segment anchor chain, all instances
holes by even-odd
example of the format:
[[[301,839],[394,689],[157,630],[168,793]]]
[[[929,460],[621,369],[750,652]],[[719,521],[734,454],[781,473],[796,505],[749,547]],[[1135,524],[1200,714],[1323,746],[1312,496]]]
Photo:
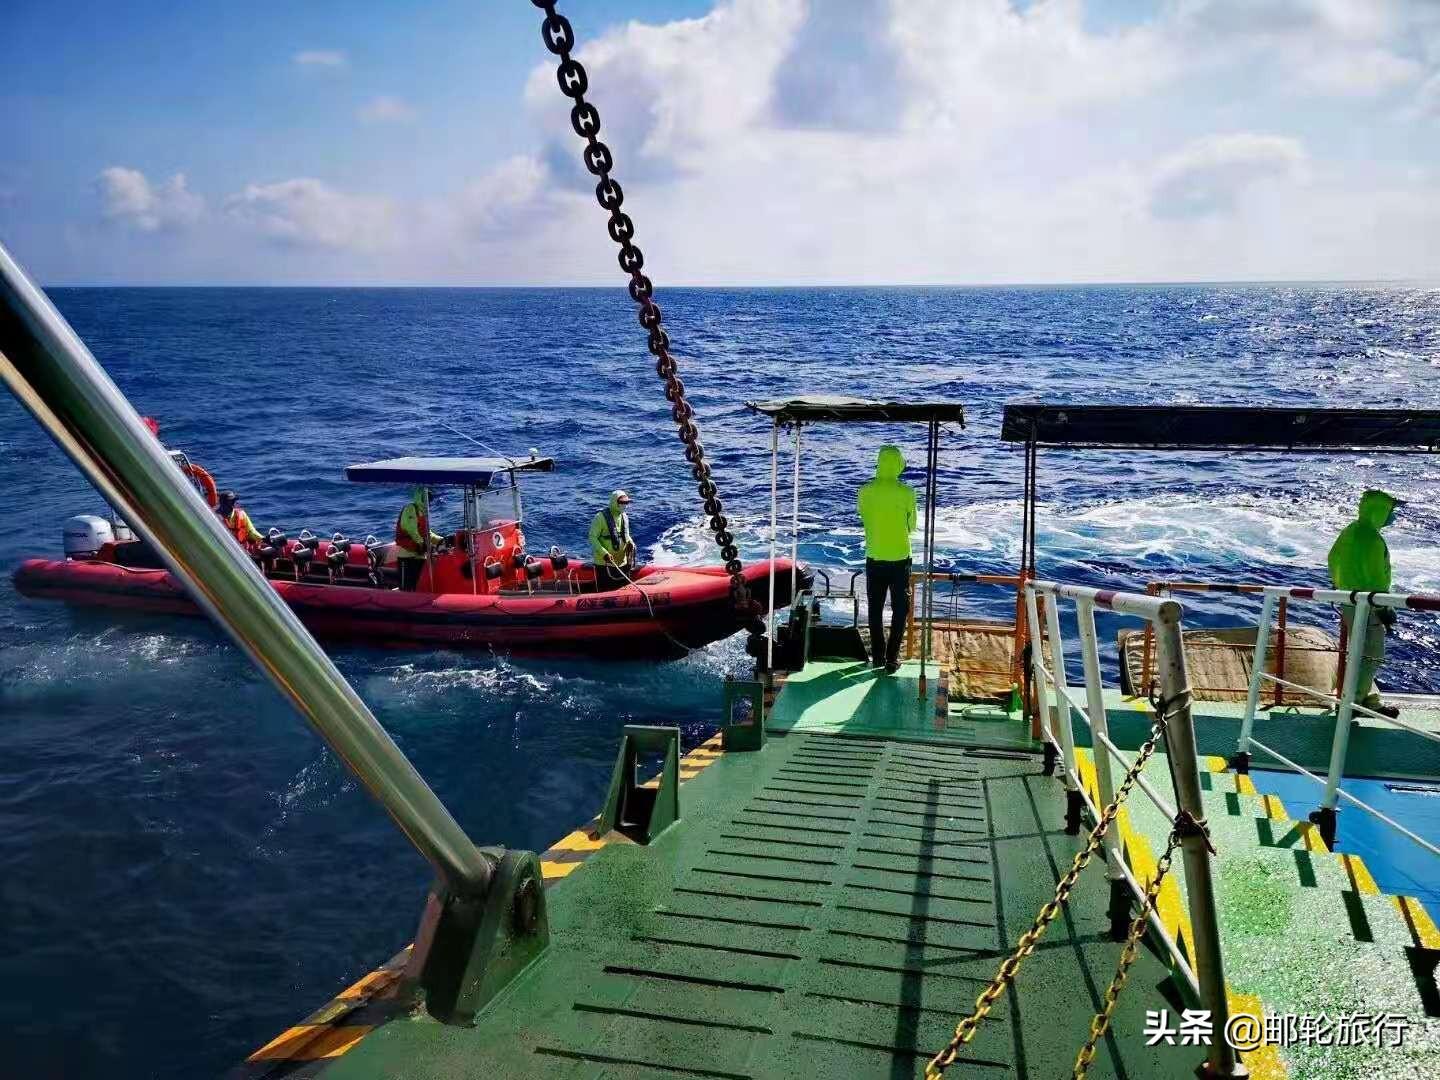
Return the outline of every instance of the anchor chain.
[[[557,79],[561,92],[573,102],[570,117],[573,130],[586,144],[581,156],[587,170],[598,179],[595,190],[597,201],[609,214],[607,225],[610,237],[619,245],[618,265],[629,276],[628,291],[638,307],[639,324],[648,332],[648,350],[656,357],[655,372],[664,381],[666,398],[695,483],[730,580],[730,594],[738,611],[749,617],[752,632],[764,627],[743,575],[743,566],[699,434],[662,321],[661,307],[654,301],[652,280],[643,273],[644,259],[641,249],[633,241],[635,231],[633,221],[622,209],[624,195],[621,186],[612,177],[613,155],[599,136],[601,125],[598,109],[585,98],[589,80],[583,65],[571,55],[576,39],[570,22],[556,11],[556,0],[532,0],[533,5],[545,12],[541,35],[547,49],[559,58]]]
[[[1042,905],[1031,927],[1018,939],[1015,949],[1000,965],[990,982],[977,998],[972,1012],[960,1020],[948,1045],[926,1064],[925,1080],[940,1080],[945,1070],[956,1061],[960,1048],[973,1039],[981,1023],[991,1012],[996,1002],[1015,977],[1023,961],[1033,953],[1050,925],[1058,916],[1084,869],[1099,848],[1146,763],[1155,751],[1167,723],[1169,702],[1160,702],[1168,708],[1158,711],[1148,739],[1142,746],[1110,803],[1104,807],[1082,850],[1076,854],[1071,866],[1058,883],[1054,898]]]
[[[1077,1054],[1071,1080],[1084,1080],[1095,1057],[1098,1045],[1109,1029],[1111,1018],[1138,952],[1139,944],[1145,933],[1150,915],[1155,907],[1160,890],[1182,838],[1181,826],[1178,820],[1170,835],[1165,851],[1157,862],[1155,872],[1149,882],[1139,911],[1130,926],[1115,974],[1105,993],[1103,1008],[1093,1019],[1089,1036]],[[1188,813],[1181,811],[1181,817],[1189,818]]]

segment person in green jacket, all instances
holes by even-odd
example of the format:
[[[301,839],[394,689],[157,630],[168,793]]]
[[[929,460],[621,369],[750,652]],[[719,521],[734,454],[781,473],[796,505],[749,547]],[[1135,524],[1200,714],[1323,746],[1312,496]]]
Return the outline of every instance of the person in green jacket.
[[[607,508],[597,512],[592,522],[588,537],[595,566],[597,591],[607,591],[625,585],[633,574],[636,550],[631,534],[627,510],[632,498],[623,490],[615,490],[612,494]]]
[[[1392,570],[1389,550],[1380,530],[1393,523],[1401,501],[1381,490],[1367,490],[1360,498],[1357,518],[1342,530],[1330,550],[1327,562],[1333,586],[1336,590],[1366,592],[1389,592],[1392,587]],[[1342,608],[1348,634],[1364,633],[1363,658],[1356,683],[1355,700],[1366,707],[1396,717],[1399,710],[1383,704],[1373,685],[1375,675],[1384,658],[1386,632],[1396,619],[1393,609],[1375,607],[1366,627],[1358,628],[1354,625],[1355,607],[1346,603]]]
[[[874,478],[859,489],[856,506],[864,527],[866,548],[866,579],[872,667],[894,673],[897,669],[909,606],[911,558],[910,534],[916,527],[917,516],[915,492],[899,478],[906,464],[899,448],[888,444],[879,449]],[[891,621],[888,642],[885,636],[883,614],[887,595],[891,605]]]
[[[425,487],[417,486],[412,491],[410,500],[401,511],[395,526],[396,555],[400,590],[413,591],[417,586],[428,555],[444,543],[444,538],[430,531],[428,512],[429,493]]]

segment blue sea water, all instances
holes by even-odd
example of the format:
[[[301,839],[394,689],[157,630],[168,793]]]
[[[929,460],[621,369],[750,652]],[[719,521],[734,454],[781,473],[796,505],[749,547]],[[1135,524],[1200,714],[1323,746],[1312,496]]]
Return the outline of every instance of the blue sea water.
[[[194,1077],[219,1073],[410,940],[427,885],[427,869],[287,705],[220,634],[203,623],[87,614],[19,599],[7,574],[23,556],[58,552],[63,518],[101,509],[97,496],[11,399],[0,399],[0,749],[0,1045],[4,1073],[17,1076]],[[527,487],[531,545],[581,548],[588,520],[613,486],[630,490],[636,536],[657,560],[711,559],[701,516],[629,299],[619,290],[56,289],[52,297],[138,409],[161,420],[163,436],[240,492],[259,526],[385,533],[400,494],[342,481],[345,464],[405,453],[467,453],[443,421],[513,453],[537,447],[560,465]],[[762,552],[769,498],[768,431],[741,403],[800,391],[953,399],[970,405],[967,429],[946,433],[937,534],[941,558],[966,571],[1011,572],[1019,552],[1020,453],[996,439],[1004,401],[1205,402],[1440,407],[1440,290],[1428,286],[1220,285],[1128,288],[671,290],[660,297],[724,498],[748,556]],[[437,651],[335,650],[338,665],[476,840],[541,849],[598,808],[623,723],[679,723],[689,745],[713,729],[723,674],[744,668],[742,644],[733,639],[672,664],[595,664]],[[1411,501],[1390,537],[1401,586],[1440,591],[1436,465],[1426,458],[1052,453],[1041,457],[1040,573],[1120,588],[1167,576],[1317,582],[1328,543],[1365,487],[1385,487]],[[919,430],[821,427],[807,432],[800,555],[823,566],[858,566],[862,557],[852,498],[883,438],[920,459]],[[1433,620],[1405,618],[1387,674],[1394,688],[1439,691],[1440,635]],[[1222,599],[1186,601],[1190,622],[1227,622]],[[1003,613],[1006,597],[981,591],[964,601],[975,612]]]

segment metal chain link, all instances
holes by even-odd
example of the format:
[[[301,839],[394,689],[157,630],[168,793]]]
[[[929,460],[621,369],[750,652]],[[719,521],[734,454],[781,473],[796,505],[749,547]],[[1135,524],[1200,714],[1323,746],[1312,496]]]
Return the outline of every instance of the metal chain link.
[[[678,375],[659,305],[654,301],[652,280],[643,273],[643,251],[633,242],[635,224],[621,209],[624,197],[621,187],[612,177],[613,157],[607,145],[599,139],[600,117],[597,108],[585,99],[589,79],[583,66],[571,55],[576,39],[570,22],[556,11],[556,0],[532,0],[534,6],[545,11],[541,35],[547,49],[558,57],[557,79],[561,92],[572,100],[571,127],[586,144],[581,156],[587,170],[597,178],[596,197],[601,207],[609,212],[608,229],[610,237],[619,245],[618,260],[621,270],[629,275],[629,294],[638,306],[639,323],[648,333],[648,349],[656,358],[655,370],[665,385],[665,395],[699,494],[730,580],[730,593],[738,611],[749,617],[752,632],[763,626],[743,575],[743,566],[694,421],[694,410],[686,399],[684,385]]]
[[[1148,884],[1139,912],[1130,925],[1126,941],[1119,960],[1115,974],[1105,993],[1103,1008],[1093,1019],[1089,1036],[1077,1055],[1073,1071],[1073,1080],[1084,1080],[1095,1057],[1099,1041],[1104,1037],[1109,1028],[1112,1016],[1130,969],[1138,954],[1139,943],[1146,931],[1149,917],[1156,904],[1161,887],[1182,838],[1181,830],[1178,826],[1172,830],[1165,851],[1157,862],[1155,873]]]
[[[1021,935],[1012,954],[1002,962],[991,981],[976,1000],[974,1011],[959,1022],[948,1045],[926,1064],[926,1080],[938,1080],[957,1057],[959,1049],[974,1038],[980,1024],[990,1013],[995,1003],[1014,979],[1023,960],[1030,956],[1070,895],[1081,873],[1099,847],[1141,772],[1158,745],[1168,719],[1168,711],[1158,711],[1148,740],[1142,746],[1111,802],[1104,808],[1083,849],[1076,854],[1070,868],[1058,883],[1054,898],[1040,908],[1030,929]]]

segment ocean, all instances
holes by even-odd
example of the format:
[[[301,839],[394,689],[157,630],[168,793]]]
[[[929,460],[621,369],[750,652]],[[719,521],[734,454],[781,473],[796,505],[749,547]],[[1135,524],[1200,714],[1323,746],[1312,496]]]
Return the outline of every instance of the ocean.
[[[196,1077],[218,1074],[396,951],[416,929],[428,868],[269,684],[208,623],[80,612],[18,598],[8,576],[23,556],[58,554],[62,521],[104,504],[15,402],[0,397],[0,941],[0,1072],[23,1077]],[[138,409],[160,420],[162,437],[238,491],[259,527],[388,534],[404,494],[343,481],[344,465],[404,454],[468,454],[447,423],[511,454],[536,448],[559,465],[526,485],[530,546],[582,552],[588,522],[613,487],[627,488],[641,549],[658,561],[715,560],[633,306],[622,290],[228,289],[54,289],[52,298]],[[1018,562],[1022,454],[997,438],[1005,401],[1440,407],[1440,289],[1431,286],[1306,284],[937,289],[677,289],[658,295],[726,506],[747,557],[763,553],[769,500],[768,428],[743,402],[807,392],[956,400],[968,405],[966,428],[944,433],[937,535],[940,559],[958,570],[1005,574]],[[679,724],[688,747],[715,729],[723,677],[746,667],[740,638],[668,664],[590,663],[443,651],[333,650],[340,668],[475,840],[541,850],[599,808],[624,723]],[[1399,588],[1439,591],[1440,471],[1432,457],[1043,453],[1038,531],[1041,575],[1129,589],[1166,576],[1320,583],[1327,546],[1366,487],[1382,487],[1410,501],[1390,535]],[[829,568],[864,562],[853,498],[883,440],[922,460],[921,429],[828,426],[806,430],[800,557]],[[1434,620],[1405,616],[1383,679],[1394,689],[1440,691],[1440,630]],[[1188,623],[1226,623],[1224,600],[1186,598]],[[1002,614],[1007,598],[980,590],[966,610]]]

